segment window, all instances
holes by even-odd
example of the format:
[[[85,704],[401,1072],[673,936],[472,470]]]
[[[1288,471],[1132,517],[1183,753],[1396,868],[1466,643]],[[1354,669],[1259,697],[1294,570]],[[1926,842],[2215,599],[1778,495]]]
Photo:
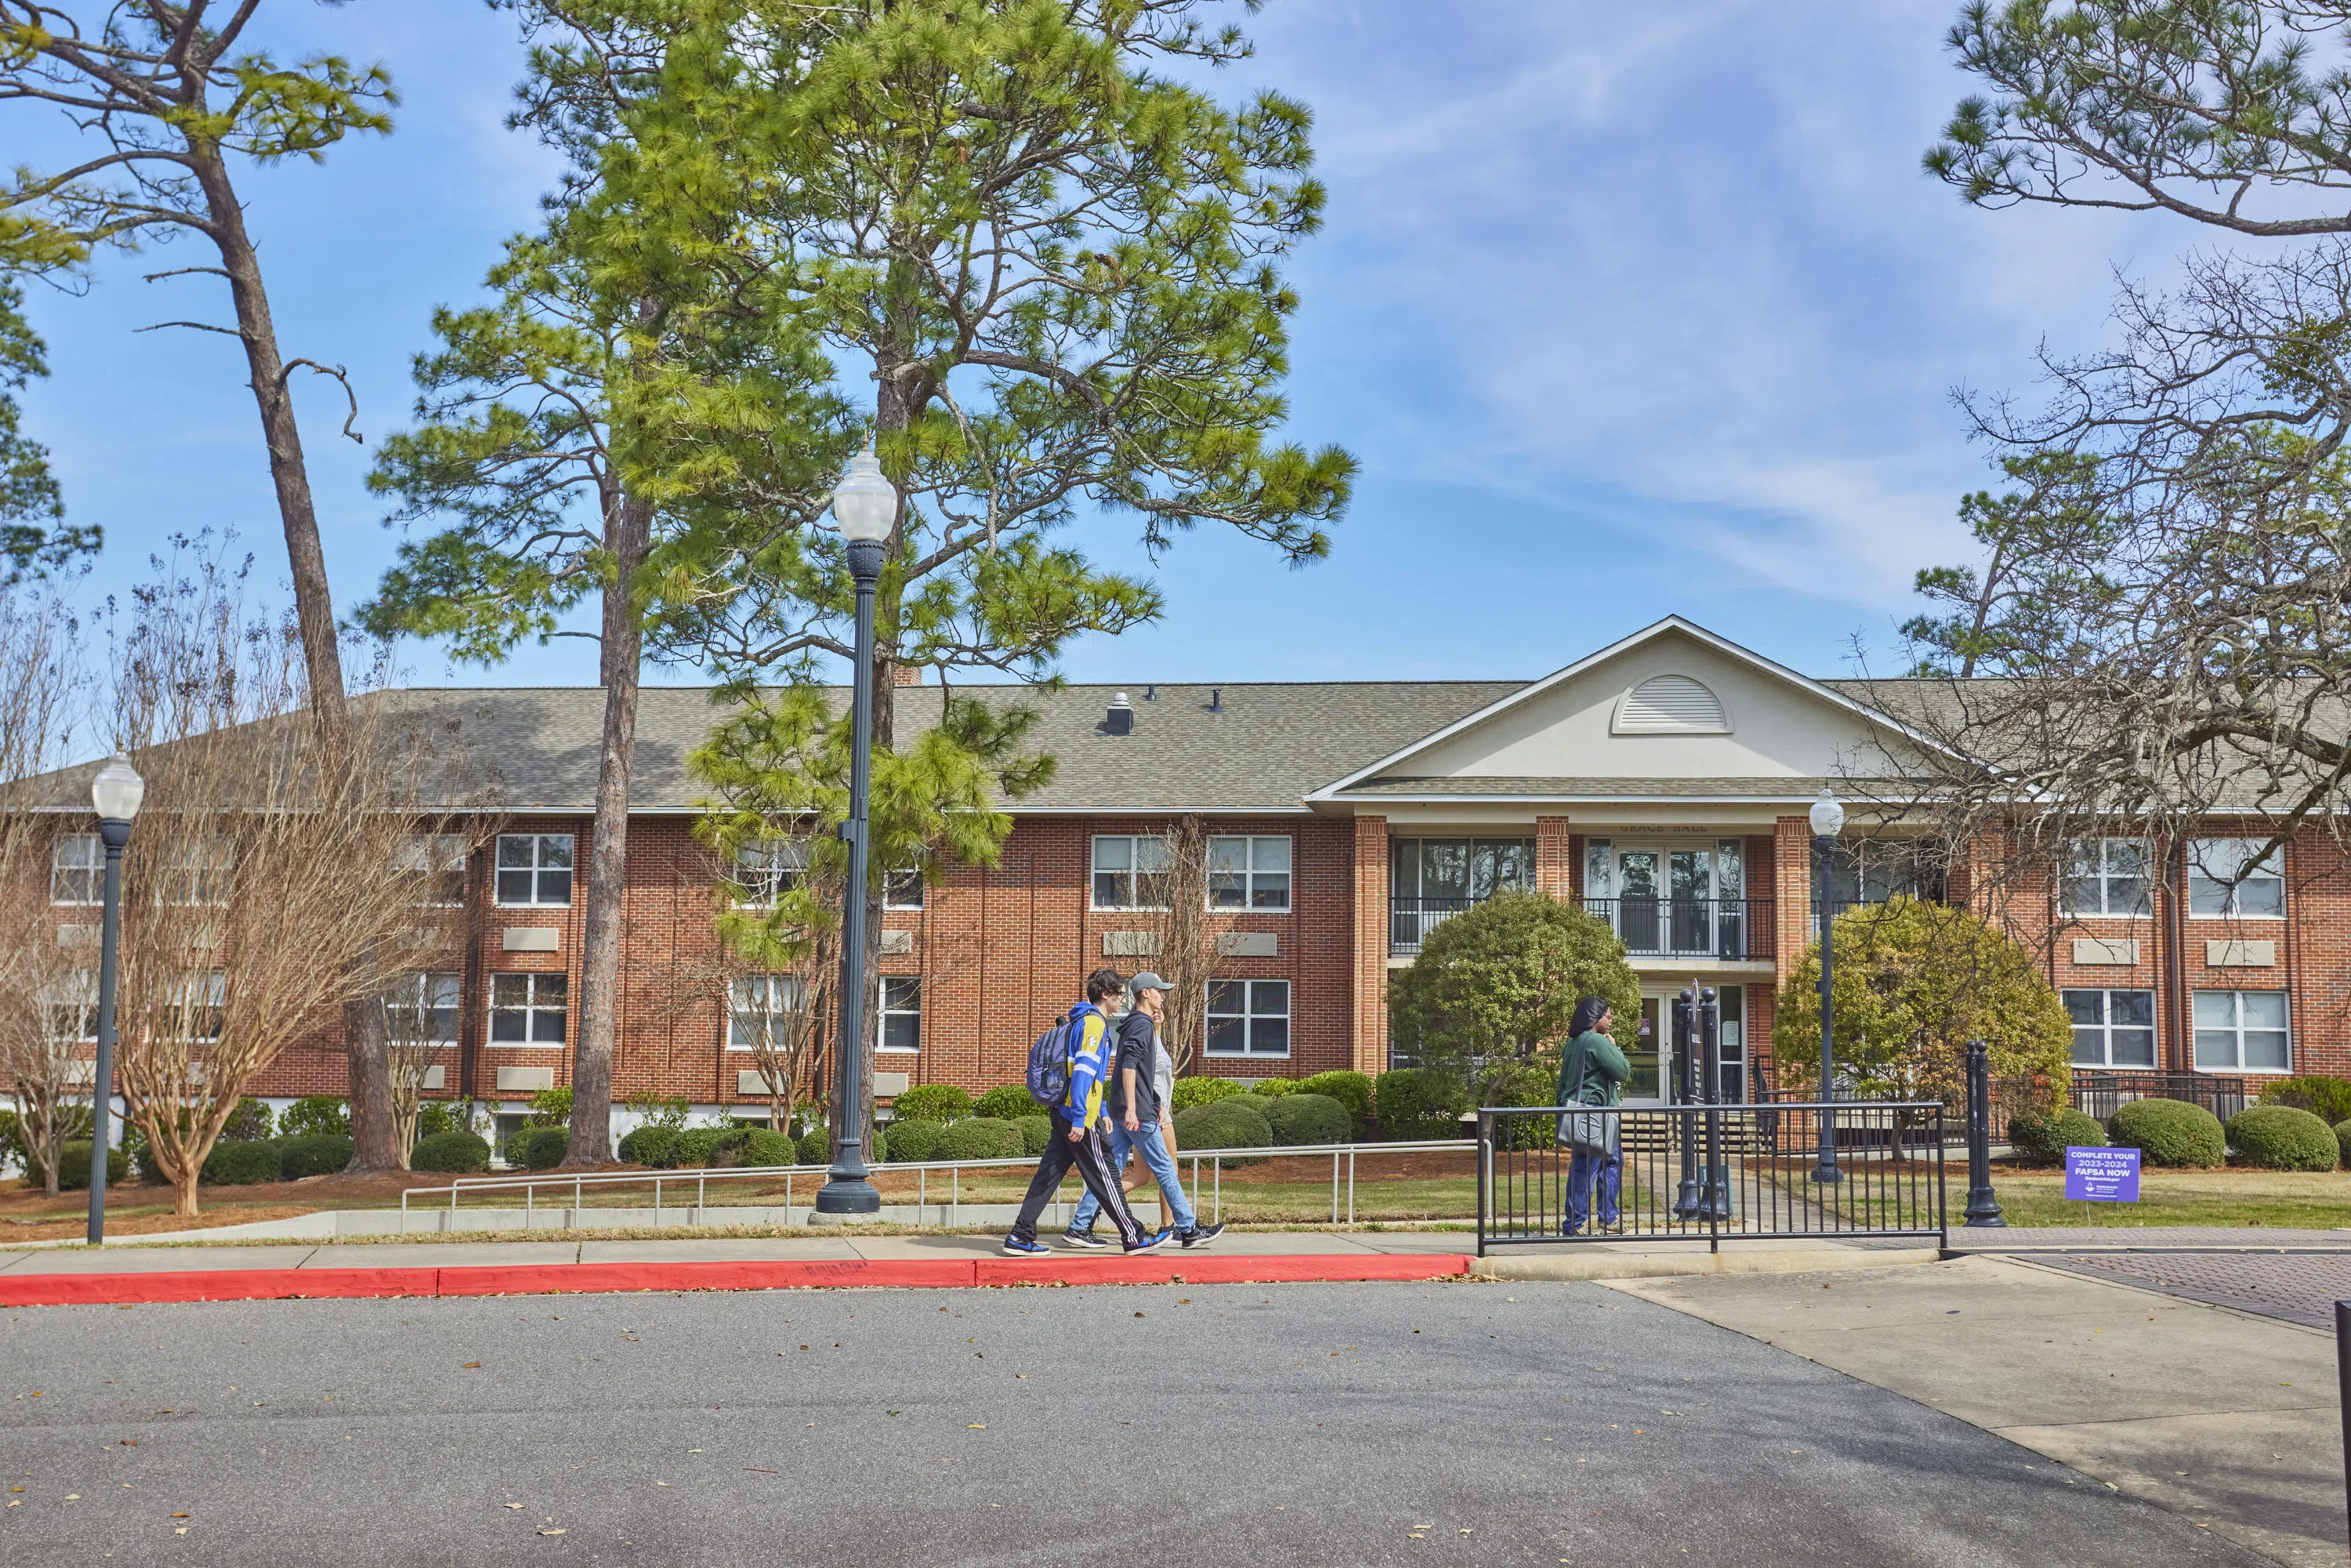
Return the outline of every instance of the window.
[[[1290,983],[1285,980],[1212,980],[1208,984],[1207,1019],[1207,1053],[1220,1056],[1289,1056]]]
[[[783,894],[798,888],[805,878],[810,848],[804,840],[785,840],[740,847],[736,852],[735,877],[737,907],[771,908],[779,903]]]
[[[2284,914],[2283,879],[2276,849],[2256,861],[2256,853],[2266,841],[2245,839],[2208,839],[2194,841],[2189,853],[2189,899],[2191,916],[2221,917],[2282,918]]]
[[[564,974],[500,973],[492,975],[491,1040],[494,1043],[561,1046],[566,1037],[568,979]]]
[[[1910,840],[1839,840],[1830,857],[1830,897],[1838,905],[1881,904],[1898,895],[1940,902],[1945,884],[1940,864],[1931,846]]]
[[[457,1041],[461,977],[455,972],[420,972],[402,977],[385,997],[387,1021],[392,1040],[405,1044],[453,1044]]]
[[[1099,910],[1158,909],[1166,907],[1165,877],[1168,847],[1157,836],[1097,835],[1092,841],[1092,907]]]
[[[225,974],[214,970],[195,976],[183,977],[170,987],[167,994],[171,1015],[166,1026],[179,1038],[193,1042],[217,1041],[223,1033],[225,998]]]
[[[103,847],[98,833],[77,833],[59,834],[53,846],[51,900],[56,904],[95,905],[103,902]]]
[[[1209,837],[1207,845],[1207,901],[1212,908],[1286,911],[1290,908],[1291,840],[1287,837]]]
[[[2088,841],[2071,846],[2062,882],[2061,904],[2064,915],[2079,916],[2143,916],[2149,914],[2147,857],[2143,841],[2116,838]]]
[[[569,834],[500,834],[496,845],[496,903],[507,906],[548,905],[565,906],[570,904],[573,860],[573,836]]]
[[[467,844],[461,834],[413,835],[402,845],[395,857],[394,871],[415,883],[411,901],[418,906],[457,907],[465,904]]]
[[[890,909],[918,910],[924,908],[925,889],[924,872],[919,866],[891,871],[884,876],[883,906]]]
[[[799,1010],[802,982],[796,976],[761,975],[737,977],[730,981],[728,991],[729,1022],[727,1043],[728,1050],[756,1051],[765,1047],[772,1049],[783,1043],[789,1019]]]
[[[43,988],[42,998],[46,1036],[52,1041],[96,1041],[98,1032],[97,977],[92,971],[78,971]]]
[[[230,860],[228,845],[214,839],[202,839],[172,845],[166,850],[162,868],[164,897],[171,903],[186,905],[214,905],[225,904]]]
[[[1748,1102],[1747,1066],[1744,1008],[1745,990],[1742,986],[1724,986],[1718,992],[1720,1093],[1724,1103],[1744,1103]]]
[[[1510,889],[1531,889],[1534,884],[1534,841],[1530,839],[1405,839],[1395,841],[1391,850],[1392,895],[1398,899],[1422,901],[1423,908],[1449,902],[1464,906]]]
[[[880,979],[877,1014],[878,1051],[912,1052],[920,1050],[921,998],[921,980],[919,977],[884,977]]]
[[[2066,989],[2061,995],[2073,1024],[2072,1061],[2076,1065],[2151,1069],[2157,1065],[2154,992],[2148,989]]]
[[[2227,1071],[2289,1071],[2291,1060],[2286,993],[2280,991],[2199,990],[2193,993],[2194,1062],[2197,1069]]]

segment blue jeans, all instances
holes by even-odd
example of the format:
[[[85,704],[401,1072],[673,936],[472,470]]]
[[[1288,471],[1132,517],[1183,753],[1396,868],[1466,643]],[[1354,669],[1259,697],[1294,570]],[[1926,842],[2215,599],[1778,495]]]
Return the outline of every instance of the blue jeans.
[[[1578,1148],[1573,1152],[1564,1201],[1562,1234],[1573,1235],[1583,1229],[1590,1216],[1590,1199],[1595,1175],[1598,1178],[1600,1221],[1604,1226],[1615,1224],[1618,1220],[1622,1165],[1621,1155],[1613,1148],[1600,1152]]]
[[[1137,1131],[1130,1134],[1117,1118],[1111,1123],[1111,1162],[1114,1171],[1123,1171],[1131,1155],[1137,1154],[1158,1184],[1168,1217],[1178,1234],[1195,1229],[1197,1217],[1186,1200],[1174,1159],[1167,1151],[1157,1122],[1144,1122]],[[1090,1230],[1101,1206],[1090,1189],[1072,1216],[1071,1230]]]

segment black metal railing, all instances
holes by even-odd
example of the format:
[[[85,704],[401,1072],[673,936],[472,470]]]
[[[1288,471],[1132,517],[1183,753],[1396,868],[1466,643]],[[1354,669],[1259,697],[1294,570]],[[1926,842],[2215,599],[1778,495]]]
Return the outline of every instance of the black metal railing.
[[[1476,901],[1467,898],[1391,897],[1390,953],[1395,956],[1417,954],[1431,932],[1444,921],[1472,907]]]
[[[2072,1077],[2072,1106],[2103,1122],[2110,1120],[2123,1103],[2140,1099],[2170,1099],[2200,1105],[2224,1123],[2246,1107],[2248,1097],[2243,1079],[2172,1072],[2106,1072],[2076,1071]]]
[[[1630,956],[1707,957],[1733,960],[1769,960],[1774,956],[1773,900],[1751,898],[1684,899],[1649,897],[1585,898],[1583,906],[1607,923],[1624,943]]]
[[[1868,1236],[1947,1238],[1944,1106],[1931,1102],[1852,1102],[1635,1107],[1481,1108],[1479,1112],[1479,1248],[1623,1239],[1702,1239],[1717,1249],[1723,1239]],[[1580,1204],[1570,1187],[1574,1176],[1591,1181],[1603,1165],[1560,1142],[1562,1113],[1592,1118],[1619,1159],[1617,1225],[1606,1228],[1598,1191],[1587,1189]],[[1825,1138],[1841,1180],[1827,1184],[1813,1179]]]

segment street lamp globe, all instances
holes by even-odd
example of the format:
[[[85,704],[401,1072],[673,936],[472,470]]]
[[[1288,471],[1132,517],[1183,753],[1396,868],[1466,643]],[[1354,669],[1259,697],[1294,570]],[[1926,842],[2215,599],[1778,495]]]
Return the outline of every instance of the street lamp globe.
[[[1825,787],[1810,809],[1809,816],[1813,836],[1821,838],[1834,838],[1840,833],[1845,819],[1844,808]]]
[[[100,820],[128,821],[134,819],[143,800],[144,780],[137,772],[125,754],[117,752],[94,778],[91,788],[91,799]]]
[[[832,509],[841,534],[852,542],[879,542],[887,538],[894,523],[898,501],[897,491],[883,474],[873,450],[870,445],[852,458],[843,477],[831,495]]]

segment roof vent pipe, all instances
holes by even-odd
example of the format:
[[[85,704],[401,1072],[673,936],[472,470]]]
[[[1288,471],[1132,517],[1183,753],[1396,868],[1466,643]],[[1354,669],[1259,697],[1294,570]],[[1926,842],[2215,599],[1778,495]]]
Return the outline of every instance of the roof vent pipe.
[[[1116,737],[1132,735],[1134,716],[1133,708],[1126,693],[1122,691],[1115,694],[1108,707],[1104,733]]]
[[[1155,701],[1155,684],[1147,685],[1144,696],[1144,702],[1151,702]]]
[[[1211,700],[1207,710],[1212,713],[1220,713],[1224,711],[1221,705],[1221,688],[1211,688]]]

